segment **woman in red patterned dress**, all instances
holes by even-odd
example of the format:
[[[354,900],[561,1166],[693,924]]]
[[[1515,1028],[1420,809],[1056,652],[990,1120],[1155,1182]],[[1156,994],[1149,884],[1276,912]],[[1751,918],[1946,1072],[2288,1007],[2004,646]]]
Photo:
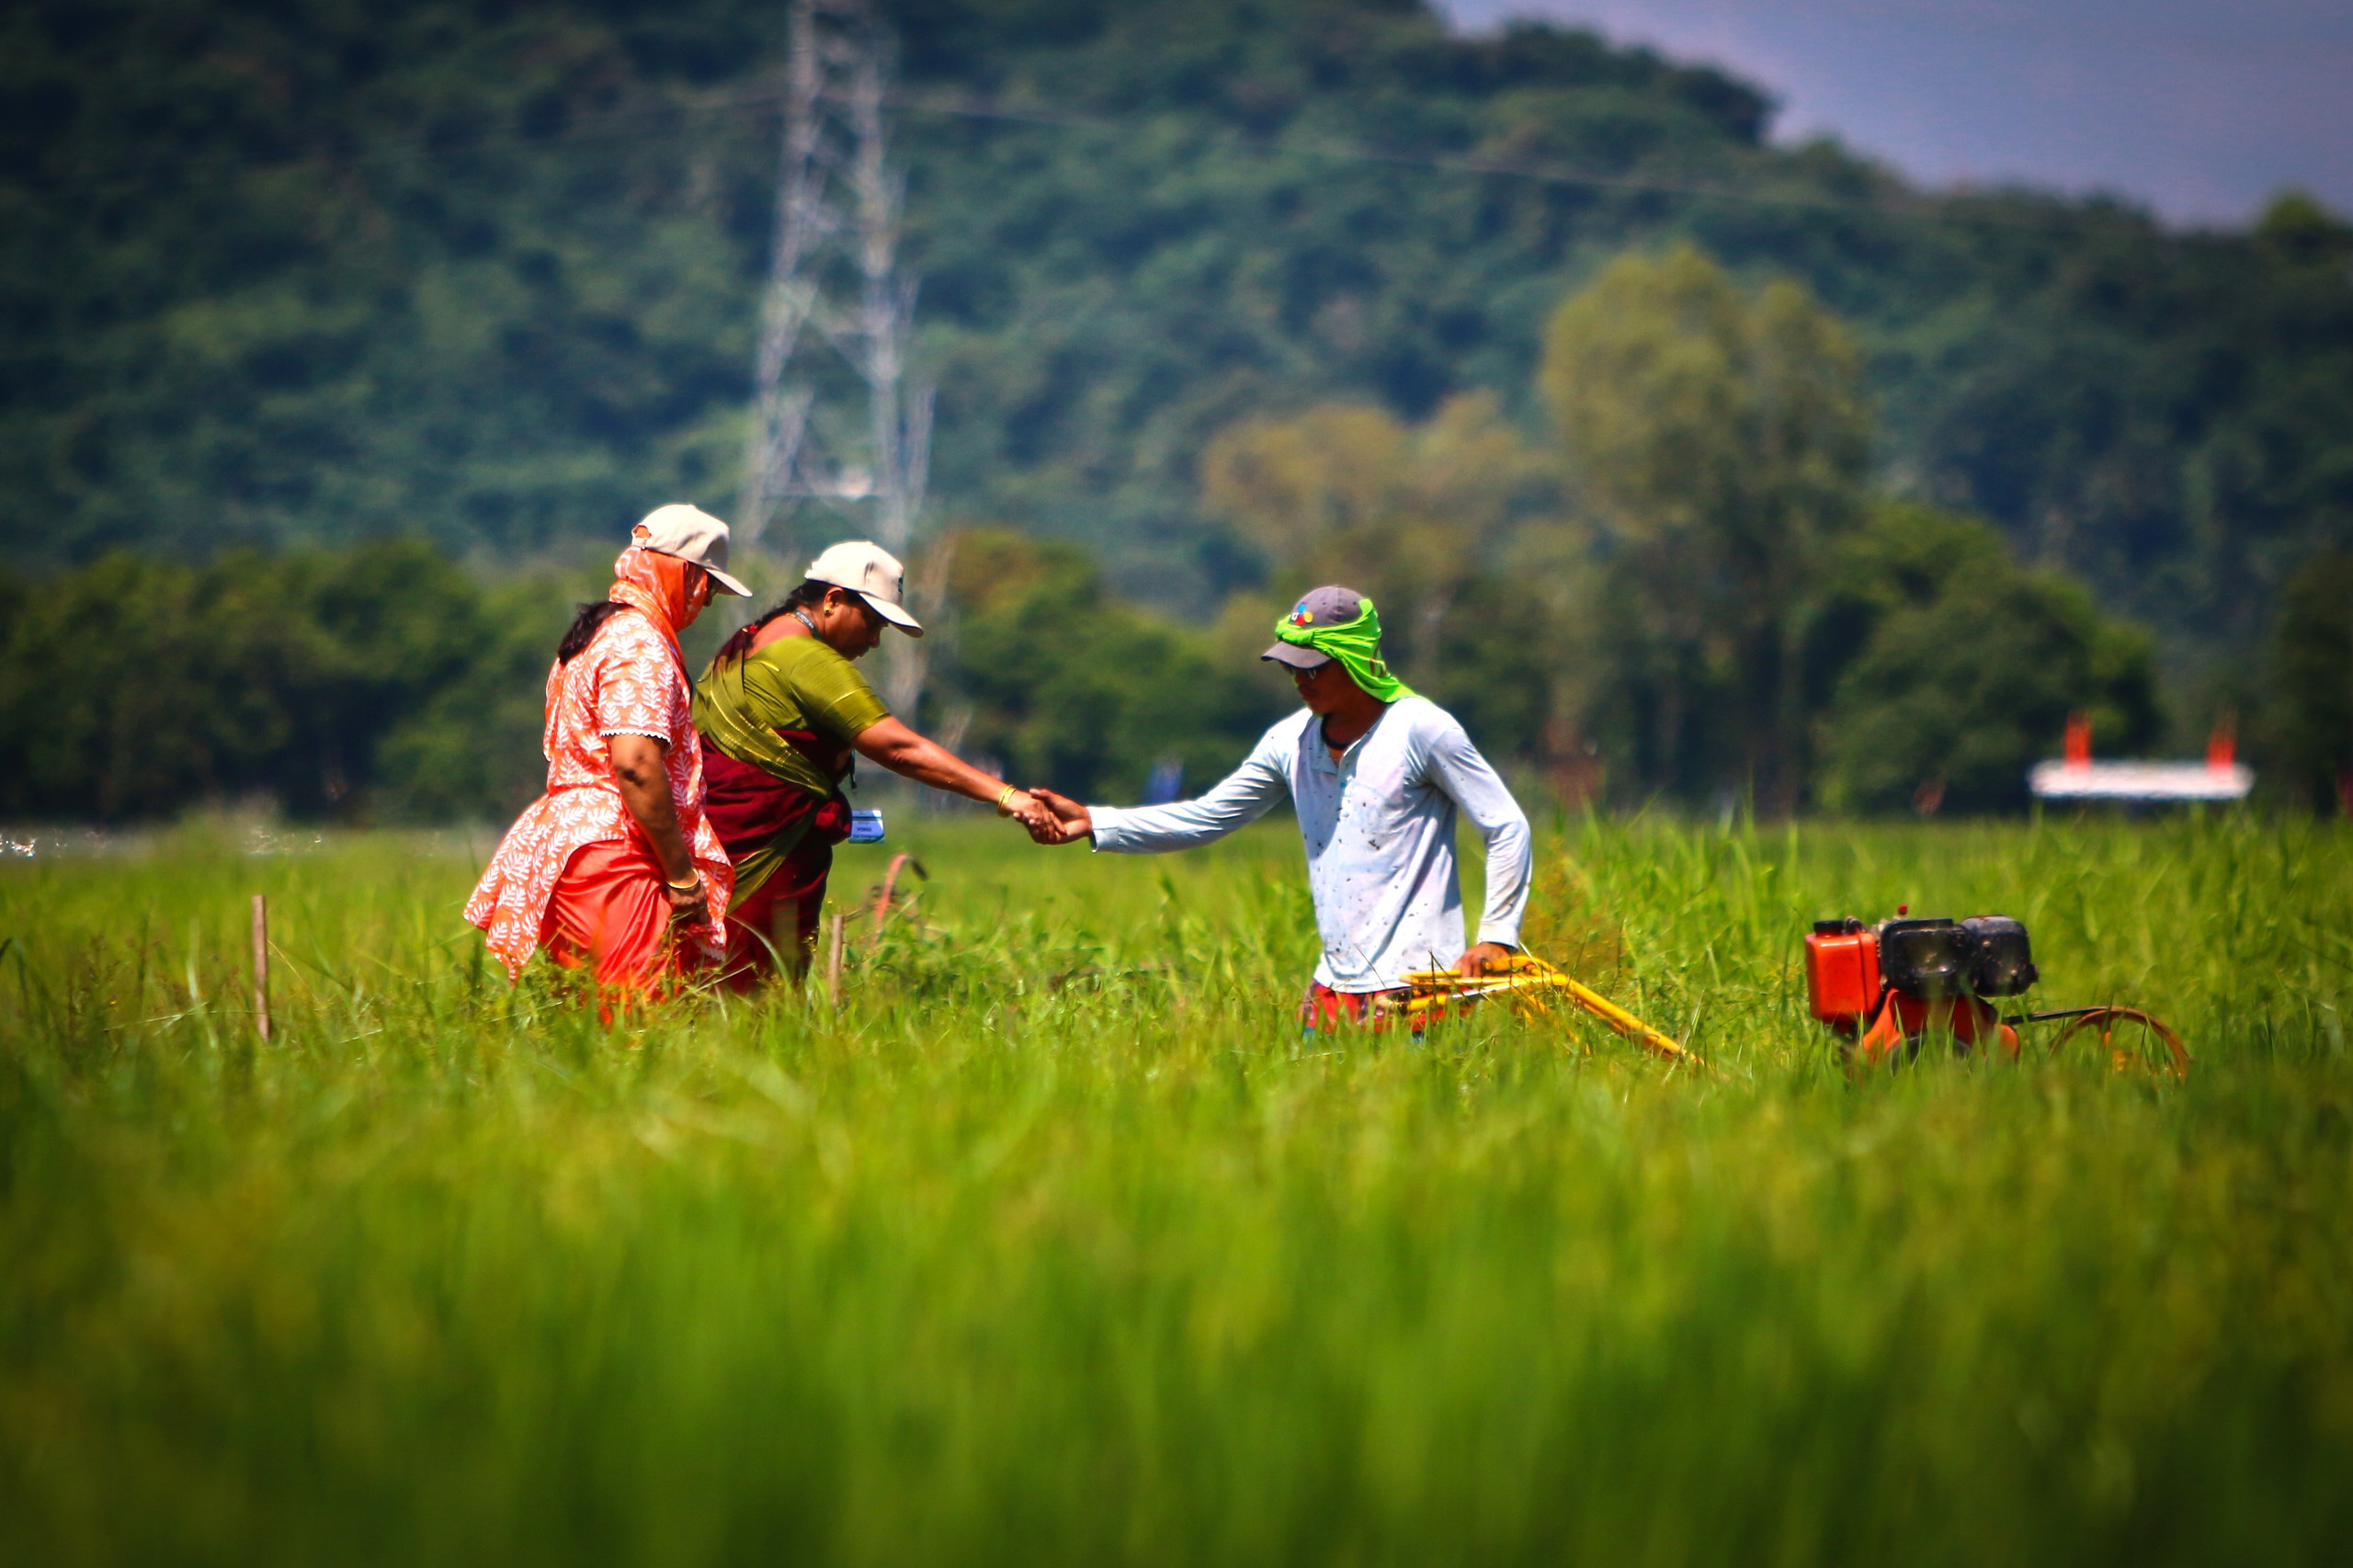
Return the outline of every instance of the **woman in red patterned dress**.
[[[623,995],[649,994],[678,970],[721,958],[733,875],[727,857],[705,818],[701,752],[678,637],[717,590],[749,597],[749,590],[725,572],[728,527],[689,505],[660,506],[635,528],[604,603],[585,607],[561,644],[548,680],[544,749],[549,764],[547,790],[507,832],[464,912],[515,977],[533,952],[543,948],[560,966],[591,965],[599,990]]]

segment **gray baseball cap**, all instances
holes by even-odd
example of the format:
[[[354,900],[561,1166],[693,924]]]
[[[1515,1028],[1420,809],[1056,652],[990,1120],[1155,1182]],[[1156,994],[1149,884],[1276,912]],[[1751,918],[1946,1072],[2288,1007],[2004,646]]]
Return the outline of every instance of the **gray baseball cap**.
[[[1361,617],[1367,601],[1365,596],[1354,589],[1334,584],[1312,589],[1284,619],[1290,626],[1305,629],[1347,624]],[[1333,661],[1330,655],[1313,649],[1279,641],[1263,653],[1260,658],[1303,671],[1316,669]]]

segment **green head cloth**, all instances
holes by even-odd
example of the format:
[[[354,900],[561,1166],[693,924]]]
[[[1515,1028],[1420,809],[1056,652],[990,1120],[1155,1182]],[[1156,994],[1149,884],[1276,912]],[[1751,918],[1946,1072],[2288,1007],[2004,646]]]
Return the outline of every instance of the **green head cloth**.
[[[1381,627],[1377,610],[1370,597],[1359,597],[1356,617],[1344,620],[1319,619],[1315,601],[1327,598],[1322,591],[1304,599],[1277,624],[1276,636],[1281,642],[1319,652],[1342,664],[1359,687],[1385,704],[1415,694],[1391,673],[1381,653]]]

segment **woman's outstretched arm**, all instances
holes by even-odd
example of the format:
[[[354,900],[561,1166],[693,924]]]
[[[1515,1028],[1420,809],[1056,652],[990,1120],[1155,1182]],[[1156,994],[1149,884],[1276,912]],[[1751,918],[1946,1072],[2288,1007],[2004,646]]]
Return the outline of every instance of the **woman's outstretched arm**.
[[[1055,822],[1052,814],[1025,790],[1017,789],[1006,798],[1005,781],[967,763],[944,747],[915,732],[895,717],[885,717],[858,733],[853,744],[858,754],[883,767],[928,786],[999,808],[1034,830]]]

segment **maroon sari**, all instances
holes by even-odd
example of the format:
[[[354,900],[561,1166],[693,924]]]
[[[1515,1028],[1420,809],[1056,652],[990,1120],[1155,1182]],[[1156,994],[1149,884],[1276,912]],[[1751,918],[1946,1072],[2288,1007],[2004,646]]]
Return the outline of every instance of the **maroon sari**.
[[[847,838],[849,806],[838,792],[823,798],[721,752],[706,739],[704,747],[705,815],[731,860],[740,866],[749,853],[782,842],[791,844],[779,867],[728,912],[725,963],[719,974],[733,989],[747,990],[776,971],[780,958],[795,974],[804,971],[813,947],[835,846]]]

